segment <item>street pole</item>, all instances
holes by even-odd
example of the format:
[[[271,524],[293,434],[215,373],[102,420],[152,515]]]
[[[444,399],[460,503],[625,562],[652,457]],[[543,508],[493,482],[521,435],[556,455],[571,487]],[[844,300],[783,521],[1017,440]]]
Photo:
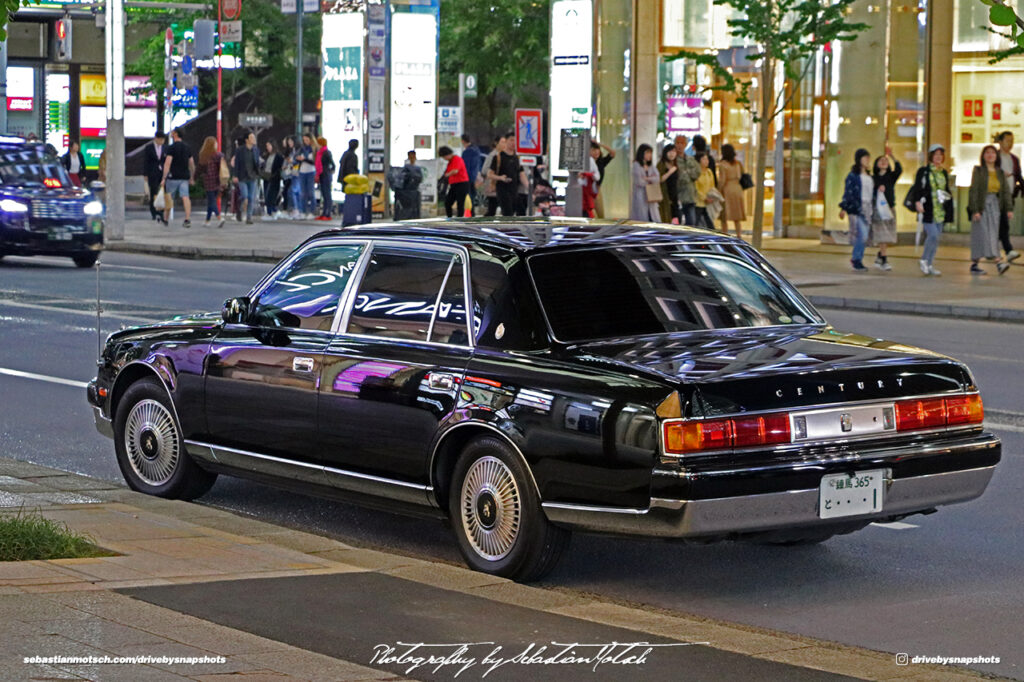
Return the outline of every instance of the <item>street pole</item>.
[[[296,14],[297,40],[296,73],[297,78],[296,89],[296,119],[295,123],[296,135],[301,137],[302,131],[303,95],[303,11],[304,0],[296,0]]]
[[[106,237],[112,240],[123,240],[125,233],[125,151],[123,114],[124,100],[124,0],[107,0],[105,41],[106,63],[107,130],[106,139]]]
[[[221,26],[222,18],[222,0],[218,0],[218,13],[217,36],[218,54],[217,77],[217,103],[216,126],[216,138],[218,151],[223,152],[222,135],[222,123],[223,117],[222,110],[223,106],[222,87],[222,62],[223,60]]]
[[[0,133],[6,133],[8,124],[7,119],[7,82],[6,78],[7,64],[7,41],[5,38],[0,44]]]

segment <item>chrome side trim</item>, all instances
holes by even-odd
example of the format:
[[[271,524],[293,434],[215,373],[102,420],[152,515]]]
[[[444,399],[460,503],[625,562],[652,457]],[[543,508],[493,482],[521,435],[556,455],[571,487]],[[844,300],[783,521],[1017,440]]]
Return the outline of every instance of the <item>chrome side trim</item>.
[[[509,436],[494,425],[479,421],[463,421],[448,428],[440,437],[432,450],[428,463],[428,468],[431,484],[430,489],[431,493],[430,498],[433,505],[439,507],[433,492],[436,488],[435,471],[435,464],[437,453],[441,446],[455,430],[463,427],[474,426],[483,427],[499,435],[516,452],[528,474],[538,500],[542,499],[539,487],[526,458],[522,451],[518,446]]]
[[[101,408],[92,405],[92,409],[96,428],[99,433],[111,439],[114,439],[114,434],[112,420],[103,415]]]
[[[199,459],[212,463],[298,481],[424,506],[430,506],[432,497],[432,487],[355,472],[213,444],[198,441],[186,440],[185,444],[189,454]]]
[[[938,506],[969,501],[982,495],[992,477],[995,466],[897,479],[888,484],[882,511],[870,514],[823,520],[818,517],[818,488],[747,496],[688,501],[653,498],[649,509],[641,510],[546,503],[541,505],[550,521],[559,525],[596,532],[678,538],[717,536],[798,527],[826,526],[837,521],[868,521],[924,511]]]

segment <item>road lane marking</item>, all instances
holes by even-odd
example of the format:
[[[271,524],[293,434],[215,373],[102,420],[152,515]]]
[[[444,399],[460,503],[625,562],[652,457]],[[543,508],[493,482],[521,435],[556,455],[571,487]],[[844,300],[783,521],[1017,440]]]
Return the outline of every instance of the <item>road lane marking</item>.
[[[101,262],[101,269],[114,268],[119,269],[136,270],[153,272],[170,273],[176,272],[175,270],[160,268],[141,266],[136,266],[112,264],[106,264]]]
[[[990,429],[1007,431],[1019,433],[1024,433],[1024,426],[995,422],[990,422],[986,421],[985,426]]]
[[[83,315],[96,318],[96,310],[84,310],[54,306],[49,306],[11,301],[6,299],[0,299],[0,306],[7,306],[72,314],[77,315]],[[149,323],[159,322],[159,319],[139,316],[122,314],[115,311],[111,311],[105,310],[103,314],[104,318],[111,318],[121,320],[128,320]]]
[[[886,523],[872,523],[871,525],[882,528],[886,528],[896,530],[905,530],[918,528],[919,526],[902,522],[890,522]]]
[[[88,384],[87,382],[78,381],[27,372],[0,367],[0,375],[5,375],[15,377],[35,380],[81,388],[86,388]]]

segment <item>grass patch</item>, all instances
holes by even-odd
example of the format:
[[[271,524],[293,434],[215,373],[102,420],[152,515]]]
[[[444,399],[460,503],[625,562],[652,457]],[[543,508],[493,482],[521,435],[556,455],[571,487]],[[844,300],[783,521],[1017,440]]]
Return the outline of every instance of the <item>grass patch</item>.
[[[20,509],[17,514],[0,516],[0,561],[20,561],[112,556],[117,555],[94,544],[89,536],[71,531],[66,524],[48,519],[37,513],[25,513]]]

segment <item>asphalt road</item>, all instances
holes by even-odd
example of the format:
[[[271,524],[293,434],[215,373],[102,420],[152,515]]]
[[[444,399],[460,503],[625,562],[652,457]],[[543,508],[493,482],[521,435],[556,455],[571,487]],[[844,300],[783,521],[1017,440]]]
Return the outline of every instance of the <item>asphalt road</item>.
[[[546,586],[555,590],[598,594],[607,599],[792,632],[858,646],[908,655],[1000,656],[1001,664],[974,666],[978,669],[1024,680],[1021,613],[1024,609],[1024,543],[1019,502],[1024,484],[1024,409],[1020,384],[1024,363],[1019,350],[1024,326],[836,311],[823,311],[836,327],[927,347],[967,361],[982,389],[991,428],[1004,440],[1004,460],[982,499],[890,526],[873,526],[815,547],[785,548],[726,543],[707,546],[579,535]],[[93,374],[97,343],[95,323],[96,272],[73,268],[66,260],[5,258],[0,267],[0,454],[120,482],[111,442],[94,432],[83,385]],[[461,563],[451,533],[441,522],[402,517],[276,490],[223,476],[202,502],[358,544],[450,563]],[[100,277],[105,311],[103,332],[176,313],[218,309],[226,297],[243,294],[268,268],[259,264],[192,261],[107,253]]]

